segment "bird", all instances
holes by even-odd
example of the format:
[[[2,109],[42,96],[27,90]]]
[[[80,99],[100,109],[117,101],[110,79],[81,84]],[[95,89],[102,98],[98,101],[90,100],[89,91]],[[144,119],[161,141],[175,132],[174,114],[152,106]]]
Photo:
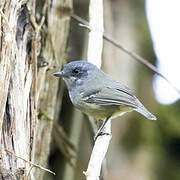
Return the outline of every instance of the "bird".
[[[93,117],[97,123],[100,119],[103,122],[96,134],[94,138],[96,140],[98,136],[103,135],[103,129],[108,120],[122,115],[127,112],[136,111],[138,112],[150,120],[156,120],[157,118],[144,107],[144,106],[136,97],[131,91],[131,90],[120,82],[116,81],[109,75],[104,72],[96,66],[89,62],[81,60],[73,61],[65,65],[62,71],[56,72],[52,74],[57,77],[62,77],[65,82],[67,86],[70,98],[73,105],[81,111],[87,115]]]

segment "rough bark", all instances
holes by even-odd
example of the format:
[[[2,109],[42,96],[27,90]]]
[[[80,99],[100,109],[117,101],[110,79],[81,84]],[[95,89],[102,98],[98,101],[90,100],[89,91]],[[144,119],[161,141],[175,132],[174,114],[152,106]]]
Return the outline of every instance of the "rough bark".
[[[65,51],[69,26],[69,22],[72,5],[71,0],[66,0],[63,4],[59,1],[37,1],[29,0],[28,5],[26,0],[22,1],[10,0],[1,0],[0,7],[0,24],[1,28],[0,35],[0,119],[0,136],[1,140],[0,147],[0,179],[22,179],[25,177],[32,179],[42,179],[44,172],[35,167],[31,171],[32,165],[24,160],[33,162],[42,166],[46,166],[51,138],[51,132],[53,124],[53,120],[55,115],[57,102],[56,95],[58,87],[58,81],[54,80],[52,74],[54,67],[60,67],[65,57]],[[38,7],[39,20],[35,19],[37,10]],[[23,158],[23,160],[17,157]]]

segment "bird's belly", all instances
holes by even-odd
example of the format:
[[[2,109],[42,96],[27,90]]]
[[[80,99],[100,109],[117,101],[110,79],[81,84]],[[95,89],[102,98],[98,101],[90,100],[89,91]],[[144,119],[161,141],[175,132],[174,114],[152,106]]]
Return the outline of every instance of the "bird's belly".
[[[109,117],[110,118],[114,118],[123,114],[126,112],[130,111],[130,109],[129,108],[124,106],[123,108],[123,106],[111,105],[107,106],[109,105],[102,106],[104,105],[100,105],[85,103],[82,104],[84,105],[80,105],[76,107],[86,114],[96,119],[97,120],[103,120]]]

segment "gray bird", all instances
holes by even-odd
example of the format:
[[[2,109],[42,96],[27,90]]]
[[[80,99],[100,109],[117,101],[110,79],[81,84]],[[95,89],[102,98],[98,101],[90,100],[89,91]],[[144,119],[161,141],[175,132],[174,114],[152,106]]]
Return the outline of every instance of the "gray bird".
[[[114,80],[108,75],[94,65],[88,62],[84,61],[74,61],[65,65],[63,71],[52,74],[57,77],[62,77],[66,84],[68,88],[70,98],[74,106],[78,108],[79,110],[92,117],[97,121],[99,120],[103,120],[103,123],[96,134],[95,139],[104,132],[102,131],[106,123],[110,118],[114,118],[123,114],[134,110],[140,113],[150,120],[156,120],[156,117],[147,110],[143,105],[132,93],[129,88],[128,88],[119,82]]]

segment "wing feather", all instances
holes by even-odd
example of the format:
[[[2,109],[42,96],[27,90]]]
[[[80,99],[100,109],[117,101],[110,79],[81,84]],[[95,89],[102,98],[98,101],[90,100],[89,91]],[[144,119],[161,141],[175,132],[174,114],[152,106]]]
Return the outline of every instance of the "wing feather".
[[[84,97],[86,102],[89,103],[94,103],[94,104],[107,106],[108,105],[120,105],[129,106],[133,108],[137,108],[136,97],[131,94],[131,92],[126,89],[118,88],[112,88],[108,87],[101,90],[95,92],[97,93],[88,94],[88,96]]]

